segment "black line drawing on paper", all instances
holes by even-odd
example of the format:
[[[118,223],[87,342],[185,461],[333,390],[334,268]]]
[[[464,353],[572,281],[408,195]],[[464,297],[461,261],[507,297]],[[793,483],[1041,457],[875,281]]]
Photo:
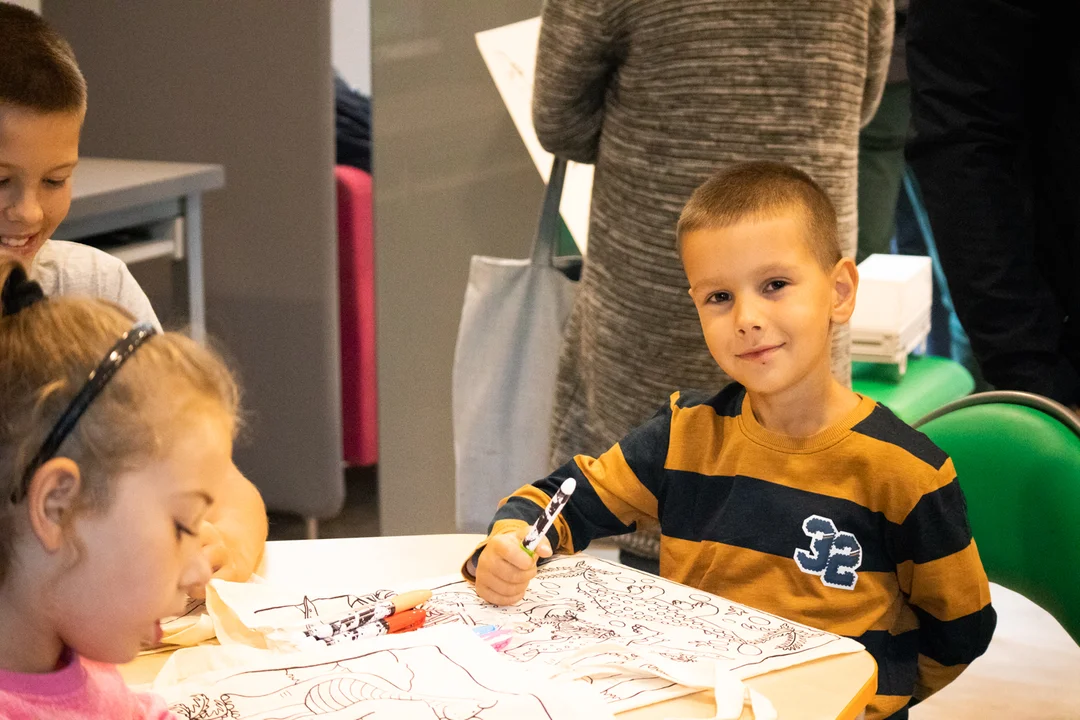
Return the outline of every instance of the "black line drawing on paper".
[[[308,620],[318,618],[324,621],[341,617],[378,602],[392,598],[396,594],[393,590],[382,589],[359,595],[345,594],[311,598],[305,594],[299,602],[264,607],[253,610],[252,614],[256,616],[260,625],[274,627],[286,627]],[[428,615],[424,626],[431,626],[454,622],[463,622],[459,613],[449,613],[443,608],[428,608]]]
[[[277,621],[292,622],[320,617],[329,617],[347,614],[347,613],[393,596],[394,592],[387,590],[380,590],[362,595],[345,594],[326,597],[309,598],[306,594],[298,603],[261,608],[254,611],[255,615],[266,614],[259,620],[273,623]]]
[[[679,663],[693,663],[706,659],[722,661],[729,669],[737,670],[841,641],[837,636],[773,616],[599,558],[573,556],[559,558],[540,567],[523,600],[513,607],[497,607],[480,600],[466,582],[450,583],[434,590],[429,606],[469,617],[474,623],[490,623],[513,627],[515,636],[503,654],[523,662],[558,663],[568,655],[603,642],[655,653]]]
[[[177,615],[161,619],[161,624],[164,641],[153,644],[144,645],[140,650],[140,654],[151,654],[159,652],[164,648],[174,647],[173,638],[197,626],[208,614],[204,600],[187,598],[184,609]],[[213,629],[207,618],[206,629],[207,637],[213,637]],[[206,637],[201,636],[192,639],[191,645]]]
[[[537,695],[495,689],[478,680],[472,672],[434,645],[417,645],[409,648],[375,650],[331,662],[300,666],[238,672],[218,681],[221,692],[200,692],[170,706],[172,713],[188,720],[231,720],[241,718],[256,720],[344,720],[348,718],[411,720],[500,720],[520,717],[553,718],[543,700]]]
[[[186,602],[185,607],[181,613],[171,618],[163,619],[163,623],[176,620],[195,614],[206,614],[205,600],[201,599],[194,599],[189,597]]]
[[[574,678],[590,684],[608,703],[612,711],[630,709],[695,691],[678,680],[701,682],[703,661],[714,662],[740,679],[831,654],[861,649],[855,642],[734,603],[717,596],[598,558],[580,555],[558,557],[540,567],[523,600],[511,607],[497,607],[482,600],[465,580],[442,578],[429,581],[434,596],[424,604],[430,624],[496,625],[514,632],[501,654],[545,678]],[[293,624],[307,611],[327,617],[326,601],[372,602],[394,594],[386,589],[363,595],[305,598],[288,606],[279,599],[256,613],[261,626],[272,612],[288,611]],[[455,704],[447,712],[481,720],[498,717],[499,707],[481,708],[471,715]],[[358,696],[359,686],[335,685],[337,696]],[[271,717],[329,719],[329,715],[280,714]],[[382,692],[400,692],[400,686],[379,686]],[[217,720],[218,715],[192,715],[203,720]],[[428,711],[423,719],[444,717]],[[367,717],[356,713],[341,718]]]
[[[593,686],[607,702],[626,702],[647,694],[678,687],[677,683],[660,677],[627,677],[610,674],[599,674],[586,676],[582,679]]]

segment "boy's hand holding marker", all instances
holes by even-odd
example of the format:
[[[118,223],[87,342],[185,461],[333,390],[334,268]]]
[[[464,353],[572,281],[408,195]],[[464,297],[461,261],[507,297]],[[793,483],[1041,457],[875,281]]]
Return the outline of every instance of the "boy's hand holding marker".
[[[522,541],[530,530],[526,526],[512,532],[493,536],[484,548],[477,563],[475,588],[478,595],[486,601],[498,605],[513,605],[522,599],[530,581],[535,575],[537,558],[551,557],[552,551],[546,538],[541,540],[535,550],[535,556],[530,555],[523,547]]]
[[[477,563],[475,588],[478,595],[486,601],[498,605],[513,605],[522,599],[530,581],[536,574],[538,558],[546,558],[552,556],[552,549],[546,537],[546,532],[567,503],[576,486],[576,481],[571,478],[564,481],[555,495],[533,525],[491,537],[481,554]]]

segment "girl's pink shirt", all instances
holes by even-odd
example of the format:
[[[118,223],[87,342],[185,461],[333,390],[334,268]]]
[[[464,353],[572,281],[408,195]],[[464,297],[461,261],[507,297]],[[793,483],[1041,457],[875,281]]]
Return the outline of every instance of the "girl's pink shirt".
[[[176,720],[159,697],[146,693],[134,693],[126,685],[114,665],[85,660],[67,651],[59,669],[53,672],[40,674],[0,671],[0,720],[37,720],[44,717],[53,720],[77,720],[107,718],[118,720]]]

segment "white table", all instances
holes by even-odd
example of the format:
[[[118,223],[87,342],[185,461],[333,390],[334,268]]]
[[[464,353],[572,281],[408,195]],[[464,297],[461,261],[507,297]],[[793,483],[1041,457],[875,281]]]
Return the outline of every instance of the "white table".
[[[441,535],[283,541],[268,543],[260,573],[268,582],[298,587],[340,587],[353,585],[362,590],[383,587],[407,590],[414,581],[458,572],[462,563],[483,537],[479,535]],[[746,683],[770,698],[782,720],[850,720],[859,716],[876,689],[876,664],[866,651],[827,658],[752,678]],[[620,714],[619,719],[636,720],[672,717],[711,717],[716,713],[710,690]],[[130,684],[150,682],[167,657],[164,653],[143,657],[120,669]]]

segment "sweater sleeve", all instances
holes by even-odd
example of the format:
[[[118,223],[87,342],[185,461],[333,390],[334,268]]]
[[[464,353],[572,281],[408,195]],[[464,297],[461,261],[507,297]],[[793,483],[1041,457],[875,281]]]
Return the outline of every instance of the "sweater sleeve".
[[[535,74],[533,102],[533,120],[538,139],[546,150],[571,160],[587,163],[595,163],[603,122],[605,98],[617,64],[612,34],[604,17],[606,2],[602,0],[548,0],[544,3]]]
[[[915,700],[922,700],[954,680],[970,662],[986,651],[996,624],[996,614],[990,603],[989,585],[968,523],[964,498],[950,459],[937,472],[937,487],[921,496],[900,527],[899,545],[906,558],[898,566],[900,589],[906,594],[919,622],[918,674],[914,695]]]
[[[863,99],[860,115],[860,126],[865,127],[873,118],[880,103],[888,75],[894,39],[895,11],[894,0],[871,0],[868,28],[867,49],[867,69]]]
[[[659,496],[663,481],[673,414],[679,394],[674,393],[670,402],[645,423],[632,431],[617,444],[596,459],[580,454],[545,478],[519,489],[501,504],[489,529],[488,539],[495,535],[511,532],[535,522],[550,499],[567,478],[575,478],[578,486],[547,534],[553,552],[574,553],[583,550],[594,539],[633,532],[639,519],[657,517]],[[473,580],[473,569],[487,539],[473,553],[463,568],[464,576]]]

